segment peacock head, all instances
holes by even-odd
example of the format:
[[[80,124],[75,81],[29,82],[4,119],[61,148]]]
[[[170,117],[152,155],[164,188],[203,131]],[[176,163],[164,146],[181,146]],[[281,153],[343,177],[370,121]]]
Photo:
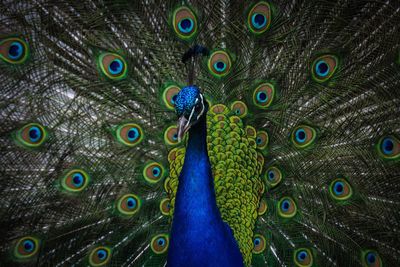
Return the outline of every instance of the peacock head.
[[[208,106],[203,96],[198,87],[194,85],[183,87],[177,95],[175,102],[175,109],[178,116],[178,131],[177,133],[178,137],[179,142],[190,127],[197,123],[202,116],[206,114]]]

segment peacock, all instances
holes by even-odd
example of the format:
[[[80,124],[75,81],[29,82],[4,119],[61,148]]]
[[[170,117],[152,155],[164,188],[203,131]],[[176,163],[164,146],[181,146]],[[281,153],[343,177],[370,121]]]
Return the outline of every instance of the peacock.
[[[376,267],[400,266],[400,1],[342,0],[334,1],[312,0],[257,0],[243,1],[221,0],[199,1],[117,0],[57,1],[47,0],[21,1],[3,0],[0,4],[0,68],[1,72],[0,129],[0,266],[284,266],[353,266]]]

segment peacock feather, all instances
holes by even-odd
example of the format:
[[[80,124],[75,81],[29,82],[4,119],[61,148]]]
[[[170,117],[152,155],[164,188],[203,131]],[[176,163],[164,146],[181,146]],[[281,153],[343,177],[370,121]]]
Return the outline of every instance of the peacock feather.
[[[0,237],[0,266],[395,266],[400,266],[400,92],[400,3],[394,0],[382,1],[353,0],[233,1],[224,0],[202,1],[50,1],[5,1],[0,2],[0,68],[1,72],[0,129]]]

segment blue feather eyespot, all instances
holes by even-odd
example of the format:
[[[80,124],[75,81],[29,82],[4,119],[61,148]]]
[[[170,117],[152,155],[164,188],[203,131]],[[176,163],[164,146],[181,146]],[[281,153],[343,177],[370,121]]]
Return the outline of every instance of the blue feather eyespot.
[[[185,18],[181,20],[180,20],[178,24],[179,31],[185,34],[189,33],[193,30],[194,26],[194,22],[193,19],[189,18]]]
[[[85,171],[81,169],[72,169],[65,174],[61,180],[61,186],[66,190],[74,193],[83,191],[87,186],[89,182],[90,178],[89,174]]]
[[[169,246],[169,236],[165,234],[160,234],[155,236],[154,236],[151,241],[151,248],[153,252],[157,254],[161,254],[166,252]]]
[[[379,267],[383,266],[382,261],[379,255],[376,251],[370,250],[366,250],[362,252],[362,262],[364,267]]]
[[[163,177],[164,175],[164,167],[160,164],[156,162],[150,162],[144,167],[143,171],[143,175],[146,181],[152,184],[159,182]]]
[[[113,53],[104,53],[99,56],[98,60],[98,64],[100,68],[102,73],[108,78],[112,80],[120,80],[126,77],[127,71],[127,65],[125,61],[120,55]]]
[[[300,125],[293,130],[291,137],[291,139],[294,145],[298,148],[305,148],[309,146],[315,141],[316,137],[316,131],[312,127],[304,125]]]
[[[266,246],[266,240],[264,236],[257,234],[255,234],[253,238],[253,253],[255,254],[259,254],[263,252],[265,250]]]
[[[329,189],[330,195],[336,200],[342,201],[345,200],[349,199],[352,195],[353,193],[352,188],[348,182],[343,178],[337,178],[331,182]]]
[[[336,70],[338,66],[338,59],[336,56],[332,55],[323,55],[314,60],[313,64],[312,65],[312,76],[315,81],[320,82],[324,82],[328,80],[332,77]]]
[[[263,215],[267,212],[268,208],[268,206],[266,202],[264,202],[266,201],[262,199],[259,204],[258,211],[257,211],[259,216]]]
[[[268,19],[267,18],[264,14],[258,13],[254,13],[251,18],[251,22],[253,27],[258,30],[263,28],[267,23]]]
[[[118,141],[123,144],[130,147],[136,146],[138,144],[143,140],[143,133],[142,129],[138,124],[132,123],[128,123],[121,125],[117,128],[116,135]]]
[[[165,105],[168,109],[173,110],[174,110],[175,106],[176,99],[179,92],[181,90],[179,86],[173,84],[168,86],[164,89],[162,98]]]
[[[26,236],[16,241],[14,248],[14,256],[18,259],[29,259],[34,257],[38,252],[40,243],[39,239],[36,238],[31,236]]]
[[[247,20],[247,24],[250,30],[253,34],[258,35],[263,33],[268,29],[269,29],[271,21],[271,10],[270,5],[266,2],[263,2],[263,1],[256,4],[250,9]]]
[[[280,199],[278,203],[278,215],[284,218],[291,218],[295,216],[297,212],[297,208],[296,204],[292,198],[288,197],[284,197]]]
[[[47,132],[43,126],[37,123],[29,123],[17,131],[16,136],[16,140],[22,145],[26,147],[34,148],[38,147],[43,144],[47,137]]]
[[[254,105],[260,108],[264,109],[268,108],[271,104],[275,96],[275,86],[270,83],[263,83],[259,85],[258,85],[254,91],[253,94],[253,101]]]
[[[0,58],[7,63],[14,64],[20,64],[24,63],[27,59],[29,54],[29,47],[26,42],[22,39],[21,38],[11,37],[13,38],[8,38],[0,41]]]
[[[177,127],[175,126],[171,126],[167,128],[164,133],[164,140],[167,145],[175,145],[179,143],[178,140],[177,131]]]
[[[141,205],[141,201],[139,197],[133,194],[126,194],[122,196],[117,200],[117,208],[118,212],[122,215],[129,216],[131,216],[137,213],[140,209]]]
[[[189,7],[183,6],[176,9],[173,14],[172,21],[173,27],[175,32],[180,39],[187,40],[191,40],[197,33],[197,20],[196,16],[192,10]]]
[[[163,199],[160,203],[160,210],[163,215],[168,215],[166,216],[170,215],[171,206],[170,201],[170,199],[167,198]]]
[[[255,139],[256,143],[258,149],[263,150],[267,147],[269,140],[268,133],[265,131],[257,131],[256,140]]]
[[[216,77],[220,78],[225,76],[230,72],[232,64],[229,54],[224,51],[220,50],[219,50],[212,52],[208,60],[208,68],[211,74]]]
[[[269,167],[266,171],[265,175],[267,184],[272,188],[278,185],[281,181],[283,177],[282,173],[280,169],[276,167]]]
[[[90,252],[89,257],[89,263],[90,265],[95,267],[99,266],[103,266],[107,264],[110,261],[112,253],[111,249],[108,247],[102,246],[100,246],[95,248]]]
[[[299,267],[309,267],[313,265],[313,258],[312,254],[310,250],[306,248],[299,248],[301,249],[297,249],[294,253],[294,263]]]
[[[231,104],[231,109],[235,114],[237,116],[240,118],[242,118],[246,117],[247,113],[247,108],[246,104],[241,101],[236,101]]]
[[[390,136],[385,136],[380,139],[377,146],[378,152],[378,153],[381,157],[385,159],[392,160],[399,159],[400,157],[400,141],[394,136],[392,136],[388,135]]]

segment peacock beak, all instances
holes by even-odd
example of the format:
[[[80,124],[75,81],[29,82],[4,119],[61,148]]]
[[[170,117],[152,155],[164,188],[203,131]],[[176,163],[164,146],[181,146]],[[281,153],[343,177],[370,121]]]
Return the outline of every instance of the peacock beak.
[[[178,120],[177,129],[178,142],[180,142],[185,134],[190,128],[190,121],[189,123],[188,118],[187,120],[183,114]]]

